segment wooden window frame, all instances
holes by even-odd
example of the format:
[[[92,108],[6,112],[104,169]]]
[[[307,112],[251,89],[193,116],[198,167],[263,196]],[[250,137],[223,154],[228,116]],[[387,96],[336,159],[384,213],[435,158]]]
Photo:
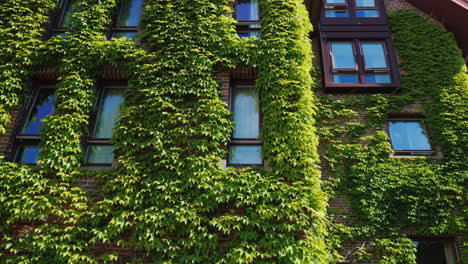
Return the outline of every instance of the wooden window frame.
[[[333,92],[359,91],[360,92],[380,92],[391,91],[401,86],[398,66],[390,32],[321,32],[321,41],[324,81],[326,91]],[[334,42],[349,42],[353,43],[355,58],[358,67],[357,71],[359,76],[359,83],[333,83],[333,74],[340,73],[340,71],[345,74],[351,69],[334,69],[332,60],[331,45],[329,45]],[[361,44],[367,42],[376,42],[383,43],[387,65],[387,68],[365,68],[365,60]],[[365,74],[389,74],[391,79],[391,83],[365,83]]]
[[[261,0],[259,0],[259,20],[237,20],[237,10],[238,0],[233,1],[233,11],[234,9],[233,15],[234,19],[238,22],[234,25],[236,25],[236,32],[240,33],[243,32],[256,32],[260,33],[261,27],[260,23],[261,19],[261,12],[262,8],[261,4]],[[256,25],[259,27],[250,27],[248,26],[253,26]]]
[[[41,141],[41,134],[23,134],[22,131],[32,112],[39,95],[41,89],[56,89],[56,81],[33,81],[33,86],[30,97],[26,103],[24,115],[20,119],[19,126],[15,129],[13,145],[12,150],[10,154],[8,159],[12,162],[18,162],[17,160],[20,148],[27,146],[38,146]],[[32,166],[36,165],[36,163],[21,163],[23,164]]]
[[[434,156],[436,153],[436,149],[431,140],[430,134],[424,122],[424,118],[425,117],[421,116],[401,115],[399,116],[394,116],[390,117],[386,123],[386,132],[389,138],[389,142],[392,148],[394,157],[407,156],[412,156],[416,157],[421,156]],[[390,127],[389,123],[393,121],[410,122],[420,122],[426,135],[431,149],[429,150],[405,150],[395,149],[393,143],[390,132]]]
[[[90,114],[88,130],[88,134],[85,138],[84,146],[85,154],[83,162],[85,166],[100,167],[111,167],[113,163],[86,163],[89,153],[89,147],[94,146],[112,146],[111,138],[95,138],[94,135],[96,127],[99,111],[102,106],[102,103],[105,89],[112,88],[127,89],[127,81],[104,81],[98,83],[96,91],[97,96],[95,102],[94,108]],[[114,158],[115,161],[115,155]]]
[[[420,236],[411,236],[409,237],[412,241],[431,242],[437,242],[448,243],[452,245],[453,251],[456,260],[456,264],[461,263],[461,254],[460,249],[458,246],[456,238],[452,236],[440,236],[436,237]]]
[[[230,94],[229,103],[229,108],[234,114],[234,90],[237,87],[251,87],[255,89],[255,80],[235,80],[231,81],[231,85],[229,93]],[[228,146],[228,150],[233,146],[259,146],[263,149],[263,142],[256,138],[234,138],[231,134],[231,141]],[[238,168],[247,167],[264,167],[264,160],[262,155],[262,164],[233,164],[229,163],[230,156],[229,150],[226,159],[227,166],[232,167],[240,167]],[[259,92],[259,134],[262,130],[263,117],[262,108],[261,97]]]
[[[323,0],[322,9],[320,17],[320,24],[325,25],[375,25],[388,24],[388,18],[383,0],[375,0],[376,6],[374,7],[357,7],[356,0],[345,0],[345,4],[333,4],[338,7],[342,6],[341,8],[333,9],[329,9],[325,8],[327,0]],[[348,17],[342,17],[344,18],[336,17],[325,17],[325,10],[344,10],[348,11]],[[356,17],[356,10],[375,10],[379,12],[379,17]]]

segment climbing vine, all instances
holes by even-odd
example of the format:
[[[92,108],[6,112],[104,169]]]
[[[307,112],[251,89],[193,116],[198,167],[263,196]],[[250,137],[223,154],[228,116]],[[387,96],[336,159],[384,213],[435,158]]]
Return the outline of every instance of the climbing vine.
[[[350,198],[353,218],[345,239],[358,240],[376,238],[370,245],[376,246],[378,263],[415,263],[413,244],[405,236],[405,231],[411,231],[420,236],[454,235],[465,229],[462,215],[455,212],[462,208],[463,186],[466,179],[467,113],[468,77],[460,51],[452,35],[436,25],[432,24],[412,11],[401,10],[390,13],[390,21],[394,36],[395,46],[403,62],[402,94],[338,97],[326,96],[321,98],[320,136],[327,148],[326,163],[330,167],[337,178],[329,183],[337,193]],[[388,135],[383,131],[383,127],[392,113],[404,112],[405,107],[412,102],[420,102],[430,134],[430,139],[443,150],[443,158],[389,158],[392,151]],[[372,247],[368,247],[354,255],[361,257]],[[355,122],[361,116],[365,116],[364,122]]]
[[[125,39],[105,40],[104,33],[117,4],[114,0],[77,1],[74,7],[75,12],[66,35],[53,37],[45,42],[39,40],[48,16],[55,7],[55,1],[12,1],[1,6],[13,10],[21,5],[26,8],[16,16],[19,24],[34,20],[34,25],[27,24],[27,41],[19,43],[20,48],[14,52],[5,47],[1,54],[11,65],[2,72],[2,82],[15,84],[1,96],[9,95],[12,101],[1,101],[4,128],[9,119],[9,113],[20,101],[20,96],[33,69],[52,65],[58,68],[55,113],[47,117],[41,129],[41,151],[37,167],[4,162],[0,166],[0,204],[1,219],[0,258],[8,263],[89,263],[112,262],[201,263],[327,263],[331,258],[325,243],[327,221],[325,217],[326,196],[320,189],[316,134],[314,129],[315,101],[310,90],[311,46],[308,38],[311,27],[305,7],[300,0],[267,0],[262,2],[262,40],[237,40],[231,11],[226,0],[210,0],[146,1],[140,34],[144,49]],[[240,62],[259,69],[258,87],[264,106],[265,127],[262,132],[264,154],[271,170],[222,168],[218,165],[225,156],[233,126],[231,114],[222,100],[215,72],[232,68]],[[95,100],[95,86],[100,68],[106,65],[125,67],[128,80],[125,105],[113,139],[118,164],[108,171],[81,171],[83,148],[80,143],[86,132],[88,117]],[[80,187],[79,178],[95,178],[101,185],[98,201],[92,201]],[[4,15],[1,20],[3,38],[14,41],[7,31],[13,27]],[[10,68],[20,72],[21,79],[7,73]],[[14,60],[25,60],[20,68]]]

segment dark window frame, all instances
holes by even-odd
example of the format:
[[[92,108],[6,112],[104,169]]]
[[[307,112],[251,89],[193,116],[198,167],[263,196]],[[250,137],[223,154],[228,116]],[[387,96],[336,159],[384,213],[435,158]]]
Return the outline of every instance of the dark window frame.
[[[376,7],[357,7],[356,0],[345,0],[345,4],[332,4],[339,7],[335,9],[326,9],[326,0],[323,0],[322,9],[320,17],[320,24],[325,25],[373,25],[388,24],[388,18],[383,0],[375,0]],[[348,13],[348,17],[325,17],[325,10],[346,10]],[[379,13],[379,17],[356,17],[356,10],[377,10]]]
[[[38,98],[41,89],[51,89],[56,90],[56,81],[33,81],[31,92],[28,100],[25,105],[25,110],[24,115],[20,117],[19,126],[15,128],[13,136],[13,145],[11,149],[12,151],[9,153],[8,158],[11,162],[18,162],[18,157],[20,148],[28,146],[34,146],[38,147],[40,143],[42,138],[40,134],[23,134],[22,131],[26,123],[29,119]],[[33,166],[38,163],[21,163],[23,164]]]
[[[113,162],[111,163],[87,163],[89,152],[89,147],[94,146],[112,146],[111,138],[98,138],[94,137],[99,112],[102,106],[105,89],[112,88],[127,89],[127,81],[99,81],[97,85],[96,92],[96,98],[93,110],[89,115],[88,133],[84,140],[83,144],[85,152],[84,160],[83,162],[85,166],[100,167],[111,167]],[[114,155],[114,161],[116,158]]]
[[[393,151],[393,155],[396,157],[403,156],[434,156],[436,153],[436,149],[431,140],[431,136],[430,132],[425,124],[424,120],[424,116],[404,115],[397,116],[393,116],[389,118],[386,123],[386,132],[389,138],[389,142],[391,146]],[[420,122],[426,135],[431,149],[429,150],[405,150],[395,149],[391,136],[389,123],[393,121],[408,122]]]
[[[261,1],[259,0],[259,8],[258,6],[259,12],[259,20],[237,20],[237,10],[238,0],[233,1],[233,10],[234,10],[233,15],[234,19],[236,19],[237,23],[235,24],[237,33],[246,32],[256,32],[260,34],[261,28],[261,23],[260,25],[261,19],[261,14],[262,8]],[[252,25],[258,25],[258,27],[248,27]]]
[[[121,5],[121,0],[118,5],[115,13],[112,19],[112,21],[108,32],[107,37],[109,40],[113,38],[114,33],[137,33],[141,32],[141,30],[139,26],[123,26],[123,27],[118,25],[118,21],[120,16],[122,6]],[[146,0],[144,0],[142,4],[142,13],[144,10],[144,5],[146,4]]]
[[[233,164],[229,163],[230,157],[230,151],[231,146],[261,146],[263,151],[263,142],[256,138],[234,138],[231,133],[231,141],[228,146],[228,153],[226,158],[226,162],[227,166],[232,167],[236,167],[240,168],[245,167],[264,167],[264,163],[263,152],[262,155],[262,164]],[[229,108],[234,114],[234,89],[237,87],[247,87],[251,86],[255,90],[255,80],[232,80],[229,92],[230,96],[229,101]],[[263,114],[262,110],[261,95],[259,91],[259,133],[261,133],[263,126],[262,127],[263,121]]]
[[[50,30],[49,36],[51,37],[57,35],[63,34],[64,33],[69,29],[65,27],[61,27],[60,24],[65,14],[65,9],[69,1],[73,1],[71,0],[60,0],[58,10],[56,10],[56,11],[52,17],[52,26]]]
[[[331,91],[338,91],[340,92],[348,90],[359,90],[365,92],[382,92],[382,89],[395,88],[399,88],[401,84],[396,56],[390,32],[321,32],[321,42],[323,66],[323,74],[326,90]],[[340,73],[341,70],[346,73],[345,69],[333,69],[331,48],[330,43],[335,42],[352,42],[354,49],[355,59],[358,66],[359,83],[333,83],[333,73]],[[361,44],[367,42],[379,42],[384,44],[384,49],[388,68],[365,68],[365,62]],[[390,74],[391,79],[391,83],[365,83],[365,74]]]

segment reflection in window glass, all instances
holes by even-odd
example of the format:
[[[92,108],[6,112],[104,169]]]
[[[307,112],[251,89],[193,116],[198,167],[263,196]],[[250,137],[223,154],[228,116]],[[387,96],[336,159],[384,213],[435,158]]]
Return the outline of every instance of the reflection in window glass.
[[[252,87],[236,87],[233,91],[233,95],[234,125],[233,138],[245,138],[254,139],[258,138],[260,128],[259,124],[260,119],[259,110],[259,99],[258,92]]]
[[[121,0],[120,10],[118,20],[118,26],[121,27],[136,27],[139,25],[143,7],[143,0]]]
[[[112,34],[112,38],[118,38],[125,37],[133,40],[134,41],[138,40],[137,39],[136,36],[136,32],[115,32]]]
[[[390,74],[370,74],[365,76],[366,82],[367,83],[391,83],[391,79]]]
[[[329,4],[345,4],[345,0],[326,0],[326,3]]]
[[[18,151],[15,160],[16,163],[32,164],[36,164],[38,160],[38,156],[41,151],[41,149],[37,146],[22,146],[18,148]]]
[[[260,20],[259,15],[259,1],[257,0],[238,0],[237,2],[236,15],[236,20],[241,21],[256,21]]]
[[[356,17],[371,18],[379,17],[379,11],[377,10],[356,10]]]
[[[375,7],[375,0],[356,0],[356,7]]]
[[[359,79],[358,75],[346,74],[334,74],[333,77],[333,82],[336,83],[359,83]]]
[[[92,146],[88,146],[88,149],[86,161],[87,164],[112,164],[114,157],[113,150],[113,146],[109,145],[90,145]]]
[[[421,121],[389,121],[389,128],[390,136],[392,144],[394,150],[431,150],[431,146],[429,142],[428,138]]]
[[[340,18],[344,18],[348,17],[348,12],[344,10],[326,10],[325,12],[325,16],[328,17]]]
[[[365,63],[366,68],[387,68],[387,64],[386,59],[384,47],[383,43],[374,42],[376,43],[369,42],[365,43],[365,42],[361,44],[364,57]]]
[[[40,127],[43,123],[43,119],[54,111],[54,107],[53,102],[54,102],[53,89],[40,89],[31,111],[25,123],[21,133],[24,134],[40,134]]]
[[[350,43],[342,42],[334,42],[336,43],[331,43],[333,66],[335,68],[353,68],[353,70],[356,66],[355,58],[353,50],[353,44],[349,42]]]
[[[262,159],[263,161],[261,150],[262,150],[262,146],[258,146],[254,145],[251,146],[247,145],[237,145],[235,146],[231,146],[230,148],[229,163],[232,164],[262,164]]]
[[[259,31],[244,31],[246,32],[239,31],[238,34],[239,39],[245,37],[245,38],[249,38],[256,37],[258,39],[262,38],[261,37],[261,35]]]
[[[447,241],[413,241],[417,247],[416,260],[417,264],[456,264],[457,261],[453,246],[453,244]]]
[[[73,6],[76,2],[76,0],[70,0],[66,1],[65,7],[64,7],[62,15],[60,19],[59,27],[62,28],[68,25],[73,14],[74,10]]]
[[[120,116],[121,110],[121,105],[124,100],[124,89],[118,88],[106,88],[104,92],[101,104],[99,109],[94,135],[95,138],[111,138],[113,134],[113,129],[115,124],[118,120]]]

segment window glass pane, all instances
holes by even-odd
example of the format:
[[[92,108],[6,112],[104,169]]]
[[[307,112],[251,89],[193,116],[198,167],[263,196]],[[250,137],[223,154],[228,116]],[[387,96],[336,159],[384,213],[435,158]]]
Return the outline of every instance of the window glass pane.
[[[353,50],[353,44],[349,42],[336,42],[330,44],[332,53],[333,67],[336,68],[352,68],[354,69],[356,67],[355,58]]]
[[[259,31],[247,31],[243,32],[242,31],[238,32],[238,35],[239,39],[244,37],[249,38],[256,37],[258,39],[262,38],[261,37],[261,35]]]
[[[345,4],[345,0],[326,0],[326,3],[329,4]]]
[[[360,17],[369,18],[379,17],[379,11],[377,10],[356,10],[356,17]]]
[[[115,32],[112,34],[112,38],[117,38],[126,37],[133,40],[134,41],[136,41],[136,32]]]
[[[230,146],[229,164],[262,164],[262,159],[263,161],[261,150],[262,152],[262,147],[260,146],[253,145],[251,146],[248,145],[244,146]]]
[[[33,164],[37,163],[38,159],[38,155],[41,151],[41,149],[37,146],[20,146],[18,150],[15,162],[20,163]]]
[[[456,264],[456,260],[454,252],[453,247],[451,243],[440,241],[414,241],[414,243],[417,247],[416,260],[417,264]]]
[[[375,0],[356,0],[356,7],[375,7]]]
[[[429,142],[428,137],[421,122],[419,121],[389,121],[389,129],[391,141],[394,149],[397,150],[432,150]]]
[[[121,110],[121,105],[124,100],[123,93],[124,95],[124,89],[120,88],[105,88],[103,96],[97,118],[96,125],[94,133],[94,138],[111,138],[113,134],[113,129],[115,124],[118,120],[120,116]]]
[[[113,150],[113,146],[109,145],[91,145],[93,146],[88,146],[87,156],[86,160],[86,164],[112,164],[114,157]]]
[[[366,83],[391,83],[391,78],[389,74],[375,74],[371,75],[365,75]]]
[[[144,0],[121,0],[120,11],[118,19],[118,26],[121,27],[137,27],[139,24],[142,13],[143,5],[142,7],[143,3]]]
[[[43,119],[47,116],[53,113],[54,109],[54,104],[53,106],[54,98],[54,94],[53,96],[54,89],[39,89],[39,92],[31,110],[22,130],[21,134],[39,134],[39,128],[43,123]]]
[[[373,42],[375,43],[369,42],[361,44],[364,57],[365,63],[366,68],[387,68],[387,64],[386,59],[384,47],[383,43]]]
[[[346,11],[338,11],[332,10],[329,10],[325,11],[325,16],[328,17],[344,18],[348,17],[348,12]]]
[[[254,139],[258,138],[260,128],[259,123],[260,119],[259,110],[259,99],[258,92],[252,87],[235,87],[233,90],[233,97],[234,125],[233,138],[250,138]]]
[[[74,9],[72,6],[78,1],[76,0],[68,0],[65,5],[62,15],[60,19],[59,27],[64,27],[68,25],[73,14],[74,10]]]
[[[344,74],[334,74],[333,77],[333,82],[336,83],[359,83],[359,79],[358,75]]]
[[[256,21],[260,20],[259,17],[259,1],[257,0],[238,0],[237,2],[236,19],[239,21]]]

